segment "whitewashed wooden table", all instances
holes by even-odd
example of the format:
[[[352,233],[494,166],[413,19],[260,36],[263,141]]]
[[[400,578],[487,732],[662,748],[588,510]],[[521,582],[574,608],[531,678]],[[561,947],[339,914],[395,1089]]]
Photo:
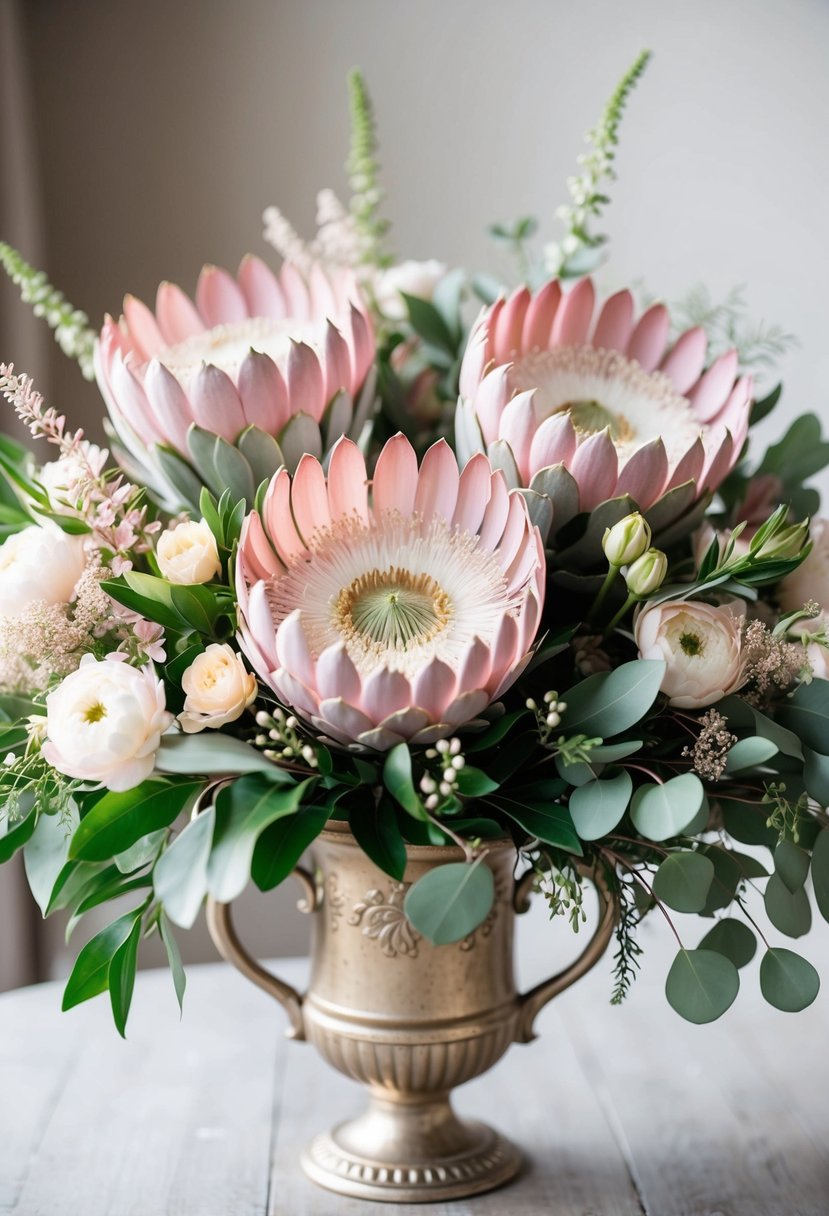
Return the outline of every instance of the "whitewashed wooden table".
[[[126,1043],[112,1029],[104,999],[62,1016],[59,985],[45,985],[0,997],[0,1213],[21,1216],[363,1216],[403,1210],[391,1205],[345,1200],[311,1186],[299,1172],[298,1153],[314,1132],[361,1107],[360,1089],[325,1066],[309,1046],[285,1041],[283,1012],[228,968],[220,964],[190,968],[184,1020],[180,1023],[168,974],[141,973]],[[488,1118],[525,1148],[529,1165],[512,1187],[467,1201],[423,1206],[413,1211],[451,1216],[828,1216],[829,1202],[829,994],[799,1018],[787,1017],[745,998],[720,1022],[708,1028],[689,1027],[669,1011],[659,990],[664,972],[659,950],[627,1005],[609,1008],[607,968],[589,977],[550,1007],[540,1020],[541,1038],[529,1047],[514,1047],[493,1071],[457,1092],[458,1109]],[[278,968],[288,979],[300,980],[305,962],[291,959]]]

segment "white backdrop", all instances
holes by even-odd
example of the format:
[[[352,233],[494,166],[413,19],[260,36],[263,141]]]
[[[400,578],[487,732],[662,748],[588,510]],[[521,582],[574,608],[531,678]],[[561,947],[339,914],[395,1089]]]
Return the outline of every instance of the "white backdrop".
[[[626,0],[509,0],[176,0],[145,0],[139,9],[123,0],[26,0],[25,11],[38,110],[49,270],[73,300],[95,317],[117,308],[126,289],[150,298],[160,278],[174,278],[190,288],[203,260],[235,265],[245,249],[261,250],[259,214],[273,201],[309,231],[318,187],[341,187],[347,138],[346,71],[355,64],[364,70],[376,103],[394,242],[401,256],[433,256],[474,269],[499,258],[484,230],[490,221],[535,212],[554,236],[554,215],[586,130],[624,69],[645,45],[656,53],[625,118],[609,225],[613,259],[601,276],[609,288],[641,277],[653,293],[671,301],[703,276],[717,296],[744,282],[753,313],[798,334],[802,347],[785,363],[788,411],[825,410],[829,352],[822,287],[829,277],[829,250],[825,236],[829,165],[825,127],[829,106],[829,4],[824,0]],[[63,369],[64,403],[76,409],[84,397],[78,376]],[[93,393],[86,393],[91,414],[99,409]]]

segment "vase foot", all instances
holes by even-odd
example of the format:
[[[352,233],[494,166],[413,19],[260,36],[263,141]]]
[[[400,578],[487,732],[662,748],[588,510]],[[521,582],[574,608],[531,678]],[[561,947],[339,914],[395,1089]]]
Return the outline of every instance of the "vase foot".
[[[383,1202],[416,1203],[456,1199],[497,1188],[512,1179],[522,1167],[520,1150],[499,1133],[482,1122],[459,1120],[447,1099],[425,1103],[402,1103],[375,1096],[365,1114],[315,1138],[301,1158],[302,1169],[311,1180],[326,1189],[348,1196]]]

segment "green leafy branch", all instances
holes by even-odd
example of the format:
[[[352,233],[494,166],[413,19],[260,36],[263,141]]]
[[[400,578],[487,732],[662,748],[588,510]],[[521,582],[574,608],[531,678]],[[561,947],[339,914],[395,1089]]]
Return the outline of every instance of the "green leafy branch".
[[[353,68],[348,78],[351,131],[351,143],[347,166],[351,192],[350,211],[363,244],[362,263],[380,268],[388,266],[393,260],[383,246],[390,224],[381,215],[383,192],[379,178],[378,140],[373,106],[362,72]]]
[[[78,362],[86,380],[94,379],[93,355],[96,333],[89,325],[87,315],[82,311],[74,308],[61,293],[50,284],[44,272],[37,270],[26,262],[18,251],[5,242],[0,242],[0,264],[19,289],[23,302],[33,306],[34,315],[43,318],[54,332],[55,338],[64,354]]]

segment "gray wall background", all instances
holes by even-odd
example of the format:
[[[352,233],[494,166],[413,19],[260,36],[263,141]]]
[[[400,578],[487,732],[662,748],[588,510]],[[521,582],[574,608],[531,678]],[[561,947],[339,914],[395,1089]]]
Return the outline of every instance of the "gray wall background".
[[[394,245],[401,257],[434,257],[472,269],[507,269],[484,230],[490,221],[537,213],[546,239],[559,235],[553,215],[588,128],[620,75],[643,46],[656,56],[629,107],[605,231],[612,232],[612,260],[599,277],[608,291],[635,279],[670,301],[703,277],[717,297],[743,282],[752,312],[798,334],[802,346],[785,362],[786,402],[768,430],[807,408],[825,414],[829,362],[824,295],[829,269],[826,235],[829,6],[824,0],[626,0],[509,0],[142,0],[0,0],[4,35],[17,14],[16,87],[3,92],[2,161],[7,188],[1,236],[19,245],[93,320],[118,309],[125,290],[151,301],[158,281],[169,277],[190,291],[205,260],[234,267],[247,249],[262,253],[260,211],[274,201],[310,235],[316,191],[325,184],[343,190],[348,127],[345,75],[354,64],[364,69],[376,105]],[[38,343],[1,296],[0,357],[27,367],[55,404],[96,435],[102,408],[96,393],[50,342]],[[287,891],[266,903],[250,899],[240,921],[262,951],[274,954],[302,948],[304,930]],[[60,970],[66,962],[56,934],[41,943],[42,967]],[[194,933],[185,953],[210,958],[210,944]],[[11,880],[0,873],[0,902]]]

